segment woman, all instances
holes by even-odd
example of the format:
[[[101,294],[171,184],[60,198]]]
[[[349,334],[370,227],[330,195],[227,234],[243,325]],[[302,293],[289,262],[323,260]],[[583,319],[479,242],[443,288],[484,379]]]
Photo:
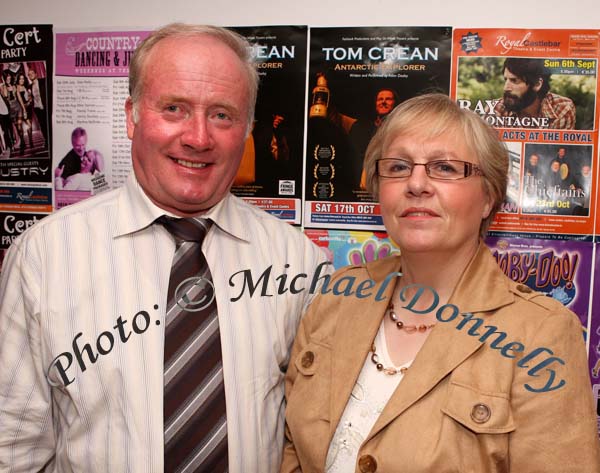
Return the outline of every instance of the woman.
[[[392,111],[369,145],[365,160],[367,184],[380,203],[385,228],[401,250],[401,255],[339,270],[309,309],[299,328],[286,377],[286,444],[281,472],[470,472],[474,473],[495,472],[600,472],[600,457],[582,328],[576,316],[554,300],[506,278],[481,240],[504,198],[507,181],[508,156],[493,130],[471,112],[462,110],[446,96],[435,94],[410,99]]]
[[[33,100],[32,95],[24,74],[20,72],[17,77],[17,86],[16,84],[17,97],[20,107],[17,119],[17,128],[21,141],[20,149],[23,154],[25,147],[23,124],[25,124],[29,141],[30,148],[33,148],[32,131],[32,124],[31,119],[33,112]]]
[[[14,135],[13,127],[17,129],[18,136],[21,138],[21,143],[23,143],[22,138],[22,129],[17,128],[17,123],[19,119],[19,115],[21,111],[21,107],[17,97],[17,92],[16,87],[14,84],[14,77],[10,71],[4,71],[4,81],[5,83],[2,89],[2,93],[7,101],[9,106],[11,125],[9,133],[10,135],[10,140],[12,144],[12,149],[14,150],[16,146],[16,138]]]

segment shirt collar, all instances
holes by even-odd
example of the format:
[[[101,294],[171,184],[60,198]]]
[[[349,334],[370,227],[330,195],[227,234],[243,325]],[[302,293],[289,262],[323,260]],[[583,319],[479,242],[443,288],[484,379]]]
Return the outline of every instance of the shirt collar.
[[[175,217],[177,216],[160,208],[150,200],[139,184],[132,171],[121,191],[118,200],[118,211],[117,224],[112,237],[117,237],[137,232],[149,227],[154,223],[156,219],[164,215]],[[240,202],[235,197],[228,193],[222,200],[200,217],[211,219],[218,228],[236,238],[246,241],[250,240],[248,229],[251,224],[246,213],[240,212]]]

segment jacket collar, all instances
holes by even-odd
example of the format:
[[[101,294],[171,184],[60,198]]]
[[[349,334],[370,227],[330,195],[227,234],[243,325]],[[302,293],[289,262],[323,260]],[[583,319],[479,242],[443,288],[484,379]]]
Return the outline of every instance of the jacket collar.
[[[423,396],[467,358],[480,348],[483,343],[476,337],[468,335],[467,330],[456,330],[456,325],[459,321],[459,317],[449,322],[439,322],[431,332],[396,391],[390,399],[366,440],[373,436]],[[351,313],[344,315],[344,323],[339,323],[334,336],[331,405],[331,436],[333,434],[367,356],[386,310],[395,285],[395,278],[390,280],[381,300],[374,300],[376,293],[366,299],[357,299]],[[511,303],[514,297],[509,291],[508,281],[499,269],[487,247],[481,241],[478,249],[458,282],[449,302],[457,306],[461,314],[467,312],[489,312]],[[400,270],[400,257],[394,256],[367,264],[366,269],[371,279],[377,284],[373,289],[378,289],[391,274]]]

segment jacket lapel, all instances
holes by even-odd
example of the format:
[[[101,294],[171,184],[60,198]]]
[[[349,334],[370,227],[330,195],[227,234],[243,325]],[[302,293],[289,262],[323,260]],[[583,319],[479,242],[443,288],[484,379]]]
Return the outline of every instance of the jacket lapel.
[[[487,247],[481,242],[479,249],[466,269],[450,299],[461,313],[452,320],[447,322],[439,321],[432,331],[371,431],[366,442],[417,401],[428,393],[432,388],[483,345],[477,336],[468,335],[468,331],[473,323],[468,323],[460,330],[455,327],[464,319],[460,314],[469,312],[474,314],[492,311],[512,302],[514,298],[509,291],[506,279],[497,266]],[[449,308],[441,313],[441,319],[449,319],[453,311]],[[493,317],[493,315],[480,315],[479,317]],[[373,335],[377,332],[378,324]]]

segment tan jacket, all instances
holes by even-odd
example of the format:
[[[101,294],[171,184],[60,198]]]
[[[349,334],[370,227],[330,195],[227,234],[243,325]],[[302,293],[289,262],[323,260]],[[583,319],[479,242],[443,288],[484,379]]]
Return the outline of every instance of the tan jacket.
[[[500,271],[488,249],[482,244],[461,279],[450,301],[460,309],[460,314],[449,322],[438,322],[359,450],[356,472],[459,473],[511,472],[516,473],[600,473],[600,448],[581,326],[576,316],[554,300],[511,281]],[[375,301],[376,292],[388,274],[399,270],[399,257],[391,257],[363,266],[348,267],[337,272],[328,288],[345,276],[345,281],[338,284],[338,294],[355,278],[354,291],[362,280],[373,279],[377,284],[368,298],[329,294],[317,297],[303,319],[296,338],[286,378],[286,443],[281,471],[322,472],[331,440],[387,307],[396,280],[391,281],[381,301]],[[529,360],[523,359],[537,348],[547,348],[565,363],[554,360],[545,365],[539,364],[553,355],[545,350]],[[485,326],[494,326],[506,335],[493,334],[486,339],[480,340],[488,330]],[[456,329],[469,311],[483,321],[471,320]],[[545,392],[532,392],[526,389],[526,383],[531,389],[556,388],[562,380],[566,381],[562,387]],[[449,308],[439,315],[445,319],[451,318],[452,312]]]

